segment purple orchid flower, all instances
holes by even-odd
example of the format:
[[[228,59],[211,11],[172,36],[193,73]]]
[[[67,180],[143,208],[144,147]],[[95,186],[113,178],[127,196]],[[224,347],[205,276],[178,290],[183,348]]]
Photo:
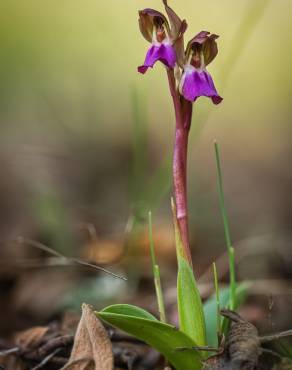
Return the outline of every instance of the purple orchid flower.
[[[177,61],[177,55],[182,55],[183,45],[183,40],[182,36],[187,27],[186,22],[181,20],[177,15],[168,5],[166,0],[164,0],[165,9],[168,15],[169,23],[167,19],[162,13],[152,9],[145,9],[139,12],[139,24],[141,32],[145,39],[151,43],[151,47],[148,49],[144,63],[144,64],[138,67],[138,71],[143,74],[147,71],[149,67],[153,68],[154,64],[158,61],[162,62],[167,68],[174,68]]]
[[[184,69],[180,83],[180,92],[186,100],[193,102],[199,97],[203,96],[211,98],[214,104],[219,104],[223,99],[218,95],[212,78],[210,74],[206,69],[206,66],[216,57],[218,50],[216,40],[219,36],[214,34],[210,35],[210,32],[202,31],[197,35],[188,43],[186,51]]]

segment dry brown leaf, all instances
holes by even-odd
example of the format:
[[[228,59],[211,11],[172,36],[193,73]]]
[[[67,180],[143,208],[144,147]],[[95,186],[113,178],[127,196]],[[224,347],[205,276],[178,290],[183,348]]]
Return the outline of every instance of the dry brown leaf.
[[[14,336],[14,345],[24,351],[29,351],[33,350],[38,347],[41,343],[49,328],[41,326],[37,326],[17,333]],[[12,355],[10,355],[0,357],[0,365],[4,366],[5,369],[21,370],[25,370],[27,367],[20,357]]]
[[[41,342],[44,336],[47,332],[48,331],[48,327],[38,326],[37,327],[33,327],[29,329],[20,332],[15,335],[15,345],[23,349],[32,349],[37,347]]]
[[[90,306],[86,304],[82,304],[82,315],[76,332],[74,344],[69,361],[61,370],[112,370],[114,362],[111,343],[108,337],[107,333],[102,324],[96,316]]]

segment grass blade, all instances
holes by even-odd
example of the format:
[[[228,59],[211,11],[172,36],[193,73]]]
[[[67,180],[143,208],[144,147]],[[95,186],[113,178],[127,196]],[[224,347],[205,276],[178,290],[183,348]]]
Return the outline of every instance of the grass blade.
[[[230,278],[230,310],[234,310],[236,306],[236,279],[235,270],[234,253],[234,249],[232,246],[228,218],[225,203],[225,199],[224,195],[222,173],[220,156],[219,145],[215,140],[214,144],[216,161],[218,185],[219,200],[222,217],[223,221],[225,238],[226,241],[229,260]]]
[[[154,280],[155,289],[158,307],[159,311],[160,319],[162,322],[166,322],[166,317],[164,301],[162,290],[159,265],[157,265],[156,260],[155,254],[153,237],[152,224],[152,219],[151,212],[149,212],[149,236],[150,248],[152,265]]]

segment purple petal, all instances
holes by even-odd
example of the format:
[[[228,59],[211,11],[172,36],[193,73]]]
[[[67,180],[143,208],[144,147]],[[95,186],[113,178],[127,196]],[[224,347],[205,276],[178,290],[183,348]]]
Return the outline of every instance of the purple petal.
[[[211,98],[214,104],[219,104],[223,99],[218,94],[214,85],[211,75],[205,70],[200,71],[195,69],[191,70],[187,70],[183,76],[182,95],[186,98],[184,99],[191,101],[195,101],[198,97],[203,96]]]
[[[143,65],[138,67],[138,71],[143,74],[146,72],[149,67],[151,67],[152,68],[154,64],[158,61],[162,62],[166,67],[172,68],[175,66],[176,60],[176,55],[173,46],[169,44],[162,44],[164,43],[157,45],[152,45],[148,51],[146,55],[145,61]]]

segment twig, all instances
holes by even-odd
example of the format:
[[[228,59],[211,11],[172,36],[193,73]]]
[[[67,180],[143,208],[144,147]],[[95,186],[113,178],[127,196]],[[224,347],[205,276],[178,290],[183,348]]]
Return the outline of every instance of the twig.
[[[17,347],[15,347],[13,348],[1,351],[0,352],[0,356],[5,356],[13,353],[17,353],[19,350],[19,348]]]
[[[60,353],[61,348],[59,348],[57,349],[53,352],[44,358],[38,365],[31,369],[32,370],[38,370],[45,366],[59,351]]]
[[[261,348],[262,353],[266,353],[276,357],[280,359],[284,358],[282,357],[284,356],[282,356],[278,353],[270,349],[265,348]]]
[[[22,237],[18,237],[15,241],[21,244],[26,244],[46,252],[57,257],[64,259],[73,263],[76,264],[88,267],[90,267],[97,270],[102,271],[116,278],[118,278],[126,281],[128,279],[124,278],[126,277],[120,276],[104,268],[88,262],[75,258],[65,256],[53,249],[37,241],[30,239]]]
[[[190,347],[177,347],[175,350],[179,352],[190,351],[190,350],[201,351],[216,352],[220,352],[220,350],[222,349],[213,347],[205,346],[192,346]]]
[[[37,348],[36,352],[38,356],[43,357],[55,350],[58,349],[72,345],[74,341],[74,336],[72,335],[63,335],[65,336],[58,337],[53,339],[49,341],[38,349]]]
[[[261,344],[262,343],[264,343],[280,339],[285,337],[292,336],[292,330],[288,330],[286,331],[285,331],[278,333],[260,337]]]

